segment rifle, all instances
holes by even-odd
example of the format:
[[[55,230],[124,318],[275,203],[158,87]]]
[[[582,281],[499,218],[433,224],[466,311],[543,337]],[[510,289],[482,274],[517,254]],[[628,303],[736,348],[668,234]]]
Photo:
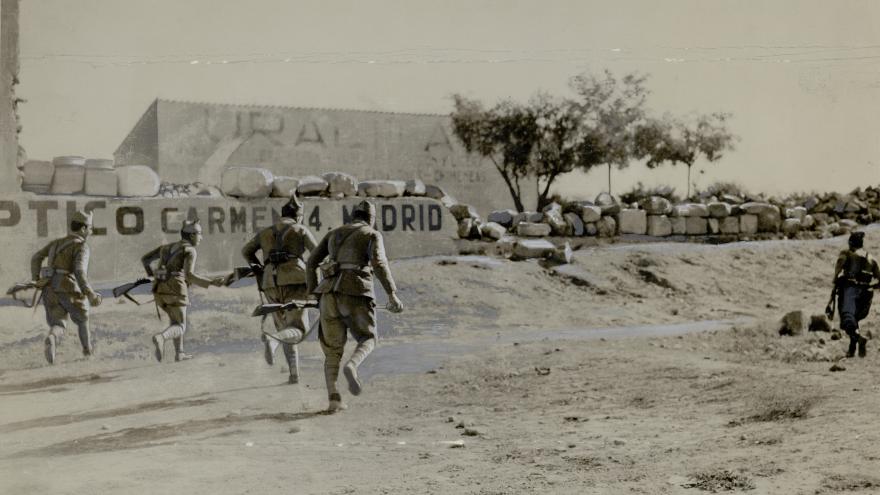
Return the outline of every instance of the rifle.
[[[117,298],[121,296],[133,302],[138,306],[154,301],[147,301],[143,303],[139,302],[130,295],[129,292],[142,285],[152,283],[152,280],[148,278],[140,278],[133,282],[127,283],[117,287],[112,290],[113,296]]]
[[[42,297],[42,289],[46,284],[41,281],[30,281],[28,282],[20,282],[15,284],[7,290],[6,294],[10,296],[15,300],[20,302],[27,308],[36,307]],[[25,299],[20,299],[16,296],[20,291],[35,289],[30,305]]]
[[[315,300],[295,300],[284,303],[267,303],[257,306],[252,313],[252,316],[257,317],[264,317],[273,313],[281,311],[285,311],[299,309],[314,308],[318,308],[318,302]]]
[[[250,277],[254,277],[261,293],[262,293],[262,279],[263,269],[258,265],[251,265],[249,266],[235,267],[231,273],[226,277],[225,286],[227,287],[240,280]]]
[[[826,306],[825,311],[826,316],[831,320],[833,320],[835,312],[836,298],[838,292],[838,288],[842,280],[838,280],[833,286],[829,302]],[[864,287],[869,290],[880,289],[880,282],[868,285]]]
[[[283,344],[291,344],[295,345],[305,340],[315,329],[319,327],[320,323],[320,317],[317,317],[307,330],[299,339],[293,340],[289,340],[280,338],[274,334],[263,330],[262,334],[271,339]]]

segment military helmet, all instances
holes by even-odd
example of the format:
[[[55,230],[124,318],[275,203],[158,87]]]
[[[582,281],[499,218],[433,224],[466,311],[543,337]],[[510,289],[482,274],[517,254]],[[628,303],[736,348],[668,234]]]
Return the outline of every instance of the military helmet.
[[[93,215],[90,211],[89,213],[79,211],[75,211],[71,217],[70,220],[71,223],[77,222],[91,228],[93,224]]]
[[[200,224],[198,219],[193,220],[184,220],[181,230],[181,234],[185,234],[189,235],[202,233],[202,228]]]
[[[371,222],[376,218],[376,208],[374,204],[366,200],[363,200],[353,207],[353,214],[359,212],[369,218]]]
[[[281,209],[281,215],[284,217],[299,219],[298,220],[302,218],[304,206],[297,196],[295,190],[290,193],[291,195],[289,200]]]
[[[849,246],[854,249],[858,249],[864,246],[865,231],[856,231],[851,233],[848,242]]]

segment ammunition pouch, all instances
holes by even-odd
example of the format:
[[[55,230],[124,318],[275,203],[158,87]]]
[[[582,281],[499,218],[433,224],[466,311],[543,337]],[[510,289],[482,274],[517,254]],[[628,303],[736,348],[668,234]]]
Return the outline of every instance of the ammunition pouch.
[[[324,279],[330,278],[335,276],[339,274],[340,268],[339,263],[334,261],[330,261],[324,263],[319,266],[319,268]]]
[[[176,272],[168,271],[165,267],[161,267],[156,269],[154,273],[154,277],[156,281],[165,282],[182,274],[182,272]]]
[[[294,258],[291,254],[285,251],[281,250],[271,250],[268,254],[268,262],[276,266],[287,262]]]

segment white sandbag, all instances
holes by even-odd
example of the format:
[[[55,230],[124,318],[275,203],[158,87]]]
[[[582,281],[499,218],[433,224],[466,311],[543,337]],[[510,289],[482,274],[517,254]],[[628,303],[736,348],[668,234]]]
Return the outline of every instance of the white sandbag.
[[[312,176],[307,176],[299,179],[299,184],[297,188],[297,193],[304,196],[309,195],[318,195],[325,192],[328,189],[329,185],[322,177]]]
[[[95,159],[93,158],[85,160],[85,167],[88,169],[113,169],[115,165],[114,159]]]
[[[353,196],[357,195],[357,180],[353,175],[340,172],[330,172],[322,175],[322,178],[328,183],[328,192],[332,195]]]
[[[406,182],[394,180],[369,180],[358,183],[358,195],[370,197],[398,197],[403,195],[406,189]]]
[[[118,188],[118,195],[124,197],[150,197],[155,196],[159,193],[160,181],[158,174],[151,167],[140,165],[129,165],[116,168]]]
[[[52,162],[44,161],[30,160],[25,163],[23,169],[23,186],[51,186],[55,168]]]
[[[297,189],[300,182],[297,178],[285,176],[275,176],[273,182],[272,197],[289,198]]]
[[[84,167],[86,160],[83,156],[58,156],[54,157],[52,163],[56,166],[75,166]]]
[[[118,184],[116,170],[112,168],[108,169],[104,168],[87,168],[85,174],[85,194],[92,196],[117,196],[118,192]]]
[[[85,171],[85,166],[56,165],[52,183],[51,194],[77,194],[82,192],[84,187]]]
[[[228,167],[223,172],[221,179],[221,188],[226,195],[230,196],[254,198],[264,198],[269,196],[273,188],[273,175],[269,170],[256,167]]]

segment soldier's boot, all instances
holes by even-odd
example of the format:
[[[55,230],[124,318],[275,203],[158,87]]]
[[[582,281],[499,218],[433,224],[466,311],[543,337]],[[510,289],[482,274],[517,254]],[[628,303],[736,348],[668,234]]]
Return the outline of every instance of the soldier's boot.
[[[848,349],[846,355],[847,358],[851,358],[855,356],[856,351],[858,342],[858,338],[857,334],[852,333],[848,332],[850,340]]]
[[[264,344],[264,358],[268,365],[272,366],[274,363],[274,354],[277,348],[278,344],[275,340],[268,337],[266,334],[261,335],[261,339]]]
[[[87,325],[80,325],[78,330],[80,341],[82,348],[83,356],[87,358],[93,356],[94,350],[92,343],[91,334],[90,330]]]
[[[859,336],[858,347],[858,353],[859,357],[864,358],[866,355],[866,348],[867,340],[864,336]]]
[[[296,345],[288,344],[284,344],[283,347],[284,352],[289,368],[289,373],[288,384],[299,384],[299,369],[298,350]]]
[[[342,402],[341,394],[336,393],[331,393],[329,396],[329,405],[327,411],[330,415],[347,409],[347,405]]]
[[[164,355],[164,351],[165,339],[162,333],[154,335],[152,339],[154,346],[154,355],[158,362],[162,362]]]
[[[55,364],[56,348],[56,339],[55,335],[50,333],[45,340],[45,355],[46,359],[49,364]]]
[[[362,342],[359,342],[352,355],[343,370],[344,375],[348,383],[350,393],[356,396],[361,394],[363,388],[358,376],[357,370],[359,366],[367,356],[371,353],[375,346],[376,341],[373,337]]]
[[[182,337],[175,337],[173,340],[175,351],[175,361],[178,362],[192,359],[193,355],[185,353],[183,347]]]

